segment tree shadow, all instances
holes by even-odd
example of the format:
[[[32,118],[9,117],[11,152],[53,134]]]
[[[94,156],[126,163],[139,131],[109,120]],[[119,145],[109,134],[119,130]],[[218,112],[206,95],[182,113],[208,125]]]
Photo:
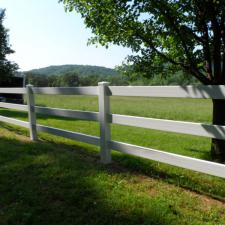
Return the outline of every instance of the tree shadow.
[[[131,172],[136,174],[143,175],[156,179],[160,180],[167,183],[176,185],[192,191],[212,197],[223,201],[225,200],[225,196],[224,179],[211,176],[181,168],[150,160],[141,158],[134,156],[116,152],[113,151],[113,165],[117,167],[109,166],[107,167],[110,168],[115,172],[117,171],[117,168],[122,168],[126,170],[127,172]],[[21,135],[29,135],[26,129],[11,126],[4,123],[0,123],[2,127]],[[68,145],[62,142],[57,139],[49,139],[42,136],[45,140],[42,140],[51,144],[58,145],[62,146],[68,150]],[[210,153],[202,151],[203,156],[205,160],[210,160]],[[82,144],[79,144],[79,142],[76,142],[76,146],[80,147],[85,152],[93,150],[84,149]],[[199,150],[193,149],[188,149],[188,150],[199,153]],[[94,156],[99,160],[99,154]],[[66,119],[74,121],[74,119],[64,118]]]
[[[79,147],[73,146],[73,148],[42,141],[36,142],[22,141],[12,138],[0,137],[0,144],[0,219],[2,225],[11,224],[15,225],[18,224],[66,225],[93,224],[99,225],[112,224],[120,225],[125,224],[153,224],[162,225],[170,224],[169,216],[167,216],[167,210],[155,201],[149,203],[141,208],[139,204],[140,199],[130,196],[134,200],[128,201],[124,201],[127,196],[126,188],[122,188],[117,193],[110,181],[111,174],[124,173],[120,170],[101,165],[99,162],[99,157],[94,153],[89,152]],[[64,151],[69,149],[71,151]]]
[[[187,97],[193,97],[197,96],[199,98],[208,98],[216,100],[220,100],[225,99],[225,86],[223,85],[200,85],[196,86],[181,86],[182,90],[186,93]],[[207,134],[210,134],[210,137],[215,139],[224,141],[225,139],[225,128],[224,124],[217,124],[212,126],[211,124],[201,124],[201,127],[205,130]],[[225,163],[224,158],[224,153],[222,152],[223,153],[217,156],[213,156],[213,160],[219,163]]]
[[[150,160],[141,158],[134,156],[121,153],[116,153],[114,158],[118,165],[122,166],[132,173],[143,175],[171,184],[175,185],[194,192],[205,195],[218,200],[225,202],[225,196],[224,179],[204,174],[204,173],[197,172],[182,168]]]
[[[225,86],[221,85],[210,85],[208,86],[204,85],[201,85],[197,86],[179,86],[186,92],[187,96],[188,97],[192,97],[196,95],[200,98],[204,98],[221,99],[225,99]],[[220,126],[221,125],[214,125],[214,127],[211,126],[211,124],[202,124],[201,126],[210,134],[212,134],[212,137],[217,137],[215,138],[224,140],[225,138],[225,128]]]
[[[205,150],[196,149],[190,148],[184,148],[184,149],[189,151],[190,152],[197,153],[199,155],[200,154],[199,158],[203,159],[204,160],[212,161],[211,155],[209,151]]]
[[[1,108],[0,107],[0,112],[1,116],[16,118],[18,118],[18,117],[22,119],[28,119],[28,113],[26,112],[21,111],[17,111]]]
[[[198,85],[196,86],[180,86],[181,88],[187,96],[188,99],[188,97],[195,98],[197,95],[197,98],[207,98],[220,99],[224,99],[225,97],[225,90],[223,85]]]
[[[142,174],[168,182],[197,192],[206,194],[212,197],[219,198],[225,198],[225,192],[224,185],[222,185],[222,179],[218,178],[219,182],[218,188],[213,188],[213,184],[214,183],[210,184],[211,178],[206,178],[208,183],[203,184],[199,177],[205,175],[191,176],[195,173],[188,170],[180,169],[177,168],[173,170],[167,168],[172,168],[172,166],[165,165],[164,169],[160,169],[157,162],[152,162],[152,161],[126,155],[115,155],[114,158],[123,166],[130,171]],[[201,87],[192,87],[192,89],[185,87],[182,88],[191,96],[197,93],[201,97],[205,98],[209,95],[216,97],[224,97],[224,91],[221,90],[221,87],[218,87],[218,91],[215,95],[213,87],[207,87],[205,90],[205,85]],[[215,126],[212,130],[211,125],[203,124],[202,125],[203,128],[214,135],[221,135],[221,138],[224,138],[225,132],[223,128]],[[1,110],[2,114],[6,116],[15,117],[27,117],[27,113],[7,110]],[[64,117],[51,116],[51,118],[55,118],[63,120],[71,121],[75,121],[77,119],[63,118]],[[49,117],[42,114],[38,114],[38,118],[45,119]],[[204,159],[210,159],[208,153],[204,153]],[[199,150],[192,149],[190,151],[197,151]],[[189,171],[184,173],[183,171]]]
[[[17,111],[6,109],[1,108],[0,111],[0,115],[3,116],[13,118],[19,118],[23,120],[28,120],[28,113],[26,112],[21,111]],[[46,114],[36,113],[37,118],[42,120],[46,120],[50,118],[48,117],[51,117],[51,119],[59,119],[63,121],[76,121],[81,119],[69,118],[60,116],[56,116],[50,115],[50,116]]]

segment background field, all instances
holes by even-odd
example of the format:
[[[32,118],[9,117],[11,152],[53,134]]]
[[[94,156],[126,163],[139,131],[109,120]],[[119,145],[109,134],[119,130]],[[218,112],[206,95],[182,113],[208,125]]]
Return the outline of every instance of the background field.
[[[224,224],[224,214],[219,210],[224,208],[223,200],[225,202],[225,186],[224,179],[222,179],[151,161],[121,154],[113,152],[113,164],[110,166],[105,166],[99,165],[99,148],[46,134],[42,133],[39,136],[42,143],[45,147],[47,141],[53,144],[50,149],[48,149],[46,154],[52,154],[54,148],[57,150],[55,154],[62,156],[62,152],[58,153],[58,149],[72,150],[80,153],[75,157],[74,162],[82,165],[78,172],[83,175],[82,169],[87,168],[89,174],[84,175],[90,179],[92,169],[94,172],[95,186],[101,188],[106,188],[108,194],[104,192],[101,198],[105,200],[106,195],[110,195],[111,202],[107,202],[108,205],[115,204],[113,210],[120,209],[126,214],[135,213],[133,219],[129,220],[127,224],[138,224],[138,218],[141,220],[140,224],[150,224],[146,222],[151,220],[142,220],[148,213],[156,215],[151,224]],[[179,120],[211,123],[211,100],[178,99],[126,97],[111,97],[111,112],[120,114]],[[198,137],[125,126],[112,125],[112,139],[125,142],[154,148],[166,151],[203,159],[210,160],[210,139]],[[43,106],[94,111],[98,111],[98,102],[96,97],[70,96],[52,96],[40,95],[36,97],[36,104]],[[99,135],[99,128],[98,123],[43,115],[38,115],[38,123],[93,135]],[[27,120],[27,114],[10,110],[1,109],[0,114],[17,118]],[[26,130],[4,125],[15,133],[28,134]],[[187,205],[187,208],[177,210],[182,204]],[[205,210],[206,205],[213,203],[209,210]],[[36,145],[35,148],[42,155],[42,150]],[[73,164],[72,160],[65,159],[69,161],[68,168]],[[71,153],[65,153],[65,158],[70,156]],[[106,224],[100,221],[92,224]],[[119,175],[114,172],[118,169]],[[153,185],[151,190],[149,190],[149,186]],[[199,202],[200,198],[206,199]],[[61,162],[63,168],[65,163]],[[80,220],[85,221],[85,217]],[[103,185],[104,178],[106,183]],[[22,148],[18,152],[22,152]],[[118,204],[114,203],[118,200]],[[70,168],[73,170],[74,166]],[[176,209],[174,213],[174,206]]]

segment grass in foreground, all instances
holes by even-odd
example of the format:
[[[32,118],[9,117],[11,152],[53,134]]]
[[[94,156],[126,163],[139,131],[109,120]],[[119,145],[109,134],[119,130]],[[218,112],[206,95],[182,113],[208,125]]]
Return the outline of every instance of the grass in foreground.
[[[211,102],[207,100],[179,99],[151,98],[137,98],[113,97],[111,103],[112,113],[132,115],[190,121],[201,122],[206,122],[210,123],[211,111]],[[218,178],[163,164],[133,157],[114,153],[114,156],[121,165],[123,165],[131,171],[138,171],[148,176],[161,179],[162,178],[166,182],[180,186],[196,192],[210,196],[218,199],[225,200],[225,184],[223,179]],[[210,144],[211,142],[209,138],[204,138],[152,130],[125,126],[112,125],[112,139],[166,151],[202,159],[210,160]],[[58,96],[38,95],[36,98],[36,103],[43,106],[65,108],[84,110],[98,111],[98,103],[96,97],[80,96]],[[43,115],[38,115],[38,123],[59,128],[99,136],[99,125],[95,122],[83,121]],[[13,111],[1,109],[0,114],[3,115],[20,119],[27,120],[27,114],[22,112]],[[63,144],[72,144],[72,141],[46,134],[38,135],[45,140]]]
[[[16,225],[26,224],[31,225],[69,225],[89,224],[93,225],[119,224],[174,225],[180,224],[197,225],[220,225],[225,224],[225,203],[197,193],[167,182],[175,177],[175,173],[166,173],[166,169],[148,160],[142,160],[135,157],[130,157],[113,153],[113,161],[111,165],[105,166],[99,163],[98,149],[89,145],[79,144],[69,140],[41,134],[41,140],[36,143],[29,141],[24,130],[1,124],[0,133],[0,225],[7,225],[11,224]],[[212,178],[195,174],[199,180],[205,181]],[[163,177],[163,173],[168,176]],[[203,182],[203,186],[208,184]]]

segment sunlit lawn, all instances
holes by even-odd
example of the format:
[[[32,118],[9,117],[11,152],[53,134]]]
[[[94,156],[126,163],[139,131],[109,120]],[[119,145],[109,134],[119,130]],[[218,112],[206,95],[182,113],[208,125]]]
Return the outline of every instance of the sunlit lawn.
[[[32,143],[22,136],[16,134],[29,135],[24,129],[7,126],[12,132],[1,128],[1,143],[0,151],[2,163],[0,169],[1,191],[4,195],[2,198],[3,212],[0,216],[0,224],[25,224],[225,224],[224,217],[224,204],[213,199],[225,199],[225,186],[224,179],[222,179],[159,163],[113,152],[113,164],[105,167],[99,163],[99,151],[97,147],[42,133],[38,136],[42,142]],[[211,102],[207,100],[148,98],[139,98],[111,97],[111,112],[121,114],[210,123],[211,117]],[[210,160],[210,139],[125,126],[112,125],[112,139],[203,159]],[[38,95],[36,99],[36,104],[44,106],[94,111],[98,111],[98,102],[96,97],[66,96],[54,96]],[[98,123],[43,115],[38,115],[38,123],[93,135],[99,135],[99,128]],[[1,109],[0,114],[25,120],[28,118],[26,113]],[[20,222],[13,223],[12,219]]]

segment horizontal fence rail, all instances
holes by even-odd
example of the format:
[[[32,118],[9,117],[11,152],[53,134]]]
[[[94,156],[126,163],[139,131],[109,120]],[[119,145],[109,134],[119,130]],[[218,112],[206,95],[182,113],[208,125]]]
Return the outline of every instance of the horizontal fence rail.
[[[0,117],[0,121],[9,123],[15,125],[21,126],[27,128],[29,128],[29,123],[24,121],[19,120],[12,118],[1,116]]]
[[[51,127],[42,125],[37,125],[37,130],[40,131],[49,133],[55,135],[60,136],[71,139],[87,143],[97,145],[99,145],[99,138],[94,136],[84,134],[76,132],[69,131],[61,129]]]
[[[108,95],[117,96],[132,96],[153,97],[164,97],[185,98],[202,98],[221,99],[225,99],[225,89],[223,85],[209,85],[207,86],[154,86],[135,86],[137,87],[131,86],[109,86]]]
[[[180,167],[193,170],[200,172],[206,173],[212,175],[221,177],[225,178],[225,165],[211,162],[194,158],[179,155],[165,152],[153,149],[142,147],[125,143],[113,141],[110,142],[110,147],[115,150],[120,151],[120,152],[133,155],[161,162]]]
[[[70,87],[66,88],[62,87],[52,88],[48,87],[38,88],[34,87],[36,88],[33,88],[33,93],[36,94],[41,94],[58,95],[92,95],[97,96],[98,94],[98,88],[96,87]]]
[[[214,125],[208,124],[197,123],[178,121],[159,119],[148,118],[142,117],[129,116],[114,114],[112,114],[112,123],[117,124],[124,125],[133,126],[158,130],[172,132],[178,133],[187,134],[198,136],[214,138],[218,139],[225,140],[225,126]]]
[[[18,104],[14,104],[10,103],[0,102],[0,107],[4,108],[13,109],[19,110],[22,111],[28,111],[28,109],[27,105]]]
[[[85,120],[89,120],[98,121],[98,113],[96,112],[84,111],[76,110],[60,109],[56,108],[40,107],[36,106],[35,109],[36,113],[40,113],[49,115],[65,117],[70,118],[81,119]]]
[[[26,94],[26,88],[0,88],[0,93],[3,94]]]
[[[106,82],[101,82],[98,87],[50,88],[47,87],[39,88],[29,85],[25,88],[0,88],[0,93],[26,94],[28,101],[27,105],[0,102],[0,107],[28,112],[29,116],[29,121],[27,122],[3,116],[0,116],[0,121],[24,127],[30,129],[30,135],[32,140],[37,140],[37,132],[44,132],[63,137],[95,145],[100,146],[101,154],[101,162],[106,163],[110,163],[111,159],[111,149],[127,154],[133,155],[192,170],[220,177],[225,178],[225,165],[162,151],[111,140],[110,129],[110,124],[115,124],[145,128],[185,134],[225,140],[225,126],[208,124],[179,121],[160,119],[142,117],[114,114],[110,114],[110,96],[131,96],[154,97],[196,98],[215,99],[225,99],[225,86],[163,86],[165,87],[155,86],[144,87],[140,86],[136,87],[124,86],[111,86]],[[35,105],[35,94],[64,95],[89,95],[98,96],[99,100],[99,112],[84,111],[58,108],[41,107]],[[36,124],[36,113],[69,118],[87,120],[98,121],[100,125],[100,137],[93,136],[52,127]]]

